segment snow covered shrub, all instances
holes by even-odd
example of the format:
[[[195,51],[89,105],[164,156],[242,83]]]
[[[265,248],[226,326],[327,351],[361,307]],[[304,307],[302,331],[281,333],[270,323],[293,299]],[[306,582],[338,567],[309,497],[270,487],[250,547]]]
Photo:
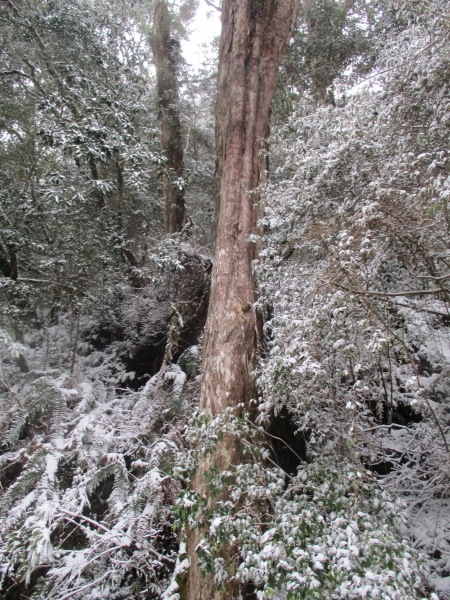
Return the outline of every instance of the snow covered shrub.
[[[402,522],[402,505],[392,497],[348,450],[338,455],[325,454],[311,464],[303,463],[295,476],[286,475],[271,459],[270,440],[263,428],[254,426],[245,414],[242,419],[235,418],[231,410],[212,419],[202,414],[195,415],[189,438],[194,449],[186,457],[184,477],[193,477],[198,457],[210,453],[225,435],[237,436],[243,447],[244,462],[230,467],[229,471],[208,473],[209,489],[202,494],[191,491],[184,492],[177,504],[180,517],[192,527],[200,527],[203,537],[197,548],[203,570],[214,570],[217,583],[226,582],[233,572],[242,584],[250,582],[256,587],[258,598],[271,598],[278,592],[285,598],[374,598],[407,599],[423,597],[423,566],[411,544],[396,533]],[[221,551],[224,547],[231,549],[225,554]],[[210,498],[218,498],[214,504]]]
[[[77,368],[70,374],[71,352],[68,344],[59,370],[52,363],[52,351],[44,348],[35,351],[13,344],[6,334],[1,338],[7,345],[4,354],[1,401],[1,426],[0,588],[5,595],[10,590],[17,590],[36,600],[76,598],[159,598],[174,568],[177,552],[177,541],[171,509],[180,488],[170,474],[183,444],[178,431],[183,420],[180,404],[187,377],[178,365],[169,365],[140,392],[119,390],[125,371],[117,357],[106,352],[93,352],[77,356]],[[30,372],[19,375],[9,354],[25,350]],[[64,338],[64,319],[60,319],[60,325],[52,327],[51,338]],[[47,352],[50,356],[50,366],[38,368]]]
[[[389,5],[397,25],[385,37],[371,78],[356,89],[337,88],[337,107],[317,107],[305,94],[288,124],[272,133],[274,177],[266,189],[266,246],[256,267],[261,293],[261,304],[267,312],[268,353],[260,365],[260,384],[264,410],[269,415],[285,410],[306,439],[308,460],[314,465],[321,455],[339,451],[348,444],[393,496],[400,495],[409,507],[410,520],[404,532],[411,534],[416,546],[429,553],[432,575],[429,581],[440,591],[450,590],[448,531],[450,372],[448,268],[450,264],[448,214],[450,171],[448,143],[450,116],[450,51],[447,3],[437,0],[426,2],[395,2]]]

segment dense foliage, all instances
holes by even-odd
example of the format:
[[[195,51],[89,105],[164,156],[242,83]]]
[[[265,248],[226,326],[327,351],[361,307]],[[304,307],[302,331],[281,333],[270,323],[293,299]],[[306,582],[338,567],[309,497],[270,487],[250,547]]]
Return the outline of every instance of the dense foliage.
[[[370,77],[356,89],[338,88],[336,96],[337,107],[316,107],[311,97],[305,94],[287,123],[273,135],[273,154],[277,160],[273,181],[267,188],[266,212],[267,242],[260,265],[262,298],[270,315],[267,325],[268,357],[262,362],[260,380],[266,414],[287,409],[305,440],[308,460],[317,461],[323,453],[339,453],[347,446],[353,450],[356,462],[378,475],[385,490],[408,503],[409,529],[415,546],[429,552],[434,582],[445,590],[448,584],[448,368],[448,239],[449,33],[445,2],[429,3],[394,3],[388,16],[392,25],[379,41],[379,58]]]
[[[355,460],[351,453],[342,451],[333,455],[324,452],[320,459],[309,462],[303,461],[293,476],[283,472],[273,460],[267,442],[262,441],[267,434],[264,428],[255,426],[246,414],[243,420],[236,419],[231,412],[211,420],[200,415],[195,419],[189,440],[195,449],[185,459],[183,474],[189,477],[195,472],[197,453],[209,455],[226,435],[236,436],[244,446],[245,463],[230,467],[228,471],[209,470],[208,475],[212,493],[220,499],[213,508],[198,494],[189,491],[176,503],[181,519],[191,525],[199,523],[204,536],[199,545],[198,552],[205,571],[213,570],[218,584],[226,582],[232,564],[237,563],[236,577],[243,583],[250,582],[257,588],[257,599],[280,597],[288,599],[301,598],[407,598],[422,597],[425,570],[417,553],[405,539],[395,533],[402,524],[402,504],[399,498],[395,501],[379,484],[374,476]],[[223,546],[235,548],[235,555],[223,555],[220,550]],[[268,469],[264,462],[272,463]]]
[[[283,65],[274,107],[270,146],[270,176],[262,191],[265,210],[261,256],[255,264],[260,296],[258,309],[265,315],[265,348],[261,348],[255,413],[238,419],[231,410],[214,418],[195,412],[200,381],[201,336],[207,302],[214,223],[213,91],[215,62],[193,74],[185,64],[180,70],[180,114],[185,151],[186,227],[176,236],[164,236],[161,182],[165,162],[160,155],[151,44],[152,2],[8,1],[1,4],[0,116],[0,373],[1,495],[0,518],[0,594],[7,599],[182,598],[187,569],[186,534],[197,526],[203,535],[197,551],[204,571],[213,571],[219,585],[233,575],[254,598],[447,598],[450,594],[449,414],[450,188],[450,27],[447,0],[352,1],[304,0],[297,30]],[[216,504],[204,503],[190,487],[200,455],[210,455],[225,436],[235,436],[244,449],[242,464],[207,473]],[[172,2],[175,35],[185,35],[183,20],[192,16],[196,2]]]

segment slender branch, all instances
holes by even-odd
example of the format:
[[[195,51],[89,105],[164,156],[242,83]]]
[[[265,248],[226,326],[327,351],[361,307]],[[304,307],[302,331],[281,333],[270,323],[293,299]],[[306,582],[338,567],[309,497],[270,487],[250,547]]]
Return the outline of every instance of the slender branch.
[[[87,566],[91,564],[102,557],[103,556],[114,551],[119,550],[123,548],[123,546],[119,545],[118,546],[114,546],[106,550],[95,556],[83,565],[83,570],[85,570]]]
[[[375,309],[367,298],[367,294],[361,294],[361,298],[369,313],[371,312],[378,320],[393,338],[397,340],[402,346],[405,352],[407,358],[413,369],[419,390],[425,391],[422,385],[421,385],[419,373],[417,366],[404,340],[400,338],[384,320]],[[444,443],[447,452],[447,456],[450,457],[450,450],[446,436],[442,426],[426,394],[424,394],[423,397],[426,404],[434,419]],[[359,291],[348,288],[351,293],[359,294]]]
[[[12,136],[16,136],[22,143],[24,139],[24,138],[21,134],[12,127],[10,127],[7,125],[3,125],[3,127],[7,133],[11,135]]]
[[[39,91],[42,95],[46,95],[40,83],[36,78],[34,74],[30,75],[24,72],[17,69],[12,69],[14,70],[0,72],[0,76],[6,76],[17,75],[32,81],[35,86]],[[34,69],[28,61],[24,60],[25,63],[32,68],[33,73]]]
[[[4,379],[0,379],[0,383],[3,385],[7,392],[13,395],[16,395],[11,388],[11,387],[8,380],[7,373],[6,374],[4,367],[3,362],[0,358],[0,366],[3,378]],[[19,399],[19,403],[21,407],[22,408],[23,408],[22,404]]]
[[[54,65],[50,57],[45,44],[37,30],[28,18],[24,16],[25,25],[29,30],[36,43],[44,62],[48,72],[56,83],[61,95],[66,101],[68,107],[71,111],[75,118],[80,116],[78,108],[68,96],[66,86],[57,69]],[[22,16],[18,8],[12,0],[6,0],[8,4],[16,16],[22,20]],[[42,93],[42,89],[34,77],[35,68],[24,58],[24,62],[32,69],[33,77],[30,77],[40,90]]]
[[[408,431],[412,430],[408,427],[393,423],[389,425],[379,425],[365,429],[363,429],[363,432],[378,431],[376,430],[385,429],[389,429],[389,430],[394,427],[398,429],[404,429]]]
[[[106,577],[110,575],[110,571],[105,572],[102,576],[90,583],[75,590],[72,590],[68,593],[62,596],[60,596],[58,600],[65,600],[69,598],[73,598],[74,595],[79,593],[99,583],[105,579]]]
[[[28,79],[33,80],[33,77],[19,70],[16,69],[12,69],[14,70],[0,72],[0,76],[6,76],[17,75]]]
[[[419,280],[420,279],[428,279],[436,281],[441,281],[450,278],[450,273],[447,273],[447,274],[440,276],[437,277],[428,275],[426,276],[417,276]]]
[[[83,290],[71,284],[64,284],[60,282],[52,280],[48,280],[29,278],[25,278],[19,277],[17,280],[18,283],[24,283],[49,284],[56,285],[69,290],[77,293],[81,295],[81,297],[85,297],[94,302],[96,301],[94,297],[86,291]]]
[[[121,539],[116,535],[111,530],[97,522],[81,514],[73,513],[64,509],[60,508],[60,512],[70,517],[75,518],[79,518],[85,521],[102,530],[106,533],[111,534],[112,538]],[[162,555],[155,550],[151,548],[147,550],[160,560],[166,562],[172,563],[175,562],[171,559]],[[121,531],[121,534],[129,538],[132,542],[132,538],[127,534]]]
[[[11,389],[7,383],[1,379],[0,378],[0,383],[5,389],[8,393],[12,393],[12,391]]]
[[[443,290],[439,288],[435,288],[430,290],[417,290],[409,291],[409,290],[398,292],[387,292],[367,291],[356,289],[349,288],[343,285],[336,282],[330,282],[335,286],[348,292],[357,294],[363,296],[397,297],[416,295],[429,295],[438,293],[442,293]]]
[[[281,471],[286,477],[292,481],[295,481],[295,479],[277,464],[269,457],[266,457],[266,458],[273,466]]]
[[[60,508],[60,512],[74,518],[79,518],[101,529],[107,533],[113,533],[108,528],[93,520],[81,514],[73,513],[64,509]]]
[[[409,305],[398,302],[397,301],[397,305],[403,307],[419,312],[423,312],[443,317],[448,318],[450,318],[450,313],[445,313],[440,311],[436,311],[431,309],[421,308],[409,306]]]
[[[103,540],[103,535],[99,533],[96,531],[91,530],[86,526],[81,523],[79,523],[70,517],[66,516],[65,514],[64,519],[64,520],[71,523],[85,532],[88,537],[88,538],[92,535],[96,536],[102,540]]]
[[[448,31],[436,40],[434,40],[422,48],[414,55],[408,59],[409,65],[424,52],[444,40],[448,35]],[[397,65],[378,72],[376,72],[369,76],[363,79],[353,86],[350,91],[354,90],[358,86],[360,86],[364,83],[372,79],[393,71],[398,69],[398,65]]]
[[[430,290],[426,290],[406,291],[390,293],[386,292],[367,291],[356,289],[352,289],[335,282],[330,282],[335,286],[343,290],[351,293],[355,293],[359,295],[366,296],[393,297],[399,297],[411,295],[429,295],[441,292],[443,291],[437,288]],[[428,313],[443,317],[450,318],[450,314],[430,309],[414,307],[407,305],[408,304],[397,303],[398,305],[415,311]],[[446,277],[450,277],[449,273]],[[431,277],[429,278],[436,279]]]
[[[216,10],[221,13],[222,11],[221,7],[219,7],[211,2],[210,0],[205,0],[205,3],[212,8],[214,8]]]
[[[286,441],[281,438],[280,438],[269,433],[265,430],[263,430],[266,435],[272,438],[282,442],[285,446],[287,448],[296,456],[301,463],[305,463],[304,459],[303,459],[288,445]],[[259,431],[261,430],[254,424],[250,421],[249,420],[249,424],[253,427]]]
[[[45,284],[52,283],[56,283],[50,280],[37,279],[31,278],[25,278],[21,277],[16,280],[20,282],[35,283],[41,283]]]

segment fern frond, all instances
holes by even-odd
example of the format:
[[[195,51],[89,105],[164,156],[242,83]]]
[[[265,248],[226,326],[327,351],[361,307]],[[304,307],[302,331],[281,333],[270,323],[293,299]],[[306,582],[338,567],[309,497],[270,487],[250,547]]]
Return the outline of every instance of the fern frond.
[[[50,450],[45,457],[45,470],[42,476],[37,482],[36,487],[39,493],[39,503],[41,503],[45,500],[50,500],[54,499],[57,488],[57,484],[56,475],[61,455],[57,452]]]
[[[7,512],[17,498],[22,498],[28,494],[28,493],[40,478],[45,470],[46,464],[47,450],[41,446],[30,458],[24,467],[20,475],[12,485],[7,490],[2,499],[2,503],[0,509],[0,514]]]
[[[18,405],[16,406],[7,430],[3,435],[1,439],[1,443],[7,446],[14,446],[18,441],[26,423],[28,416],[28,411]]]
[[[86,489],[88,493],[92,493],[98,485],[108,478],[109,476],[114,474],[115,470],[115,464],[111,463],[102,468],[96,470],[91,474],[87,474],[87,480]]]
[[[154,526],[157,519],[159,519],[164,500],[164,495],[161,491],[154,494],[151,499],[148,499],[136,519],[135,528],[135,533],[137,540],[142,541],[148,539],[149,534]]]
[[[64,395],[51,378],[40,378],[27,387],[23,395],[24,402],[28,409],[30,421],[34,423],[37,419],[45,414],[49,414],[50,417],[49,422],[50,424],[48,433],[49,439],[55,442],[63,437],[64,431],[63,424],[67,406]]]
[[[32,490],[19,502],[11,509],[9,511],[7,517],[2,524],[2,529],[5,531],[9,531],[22,521],[27,513],[29,508],[33,505],[35,501],[37,496],[37,490]]]
[[[64,426],[67,408],[66,400],[63,394],[60,390],[55,390],[58,392],[53,395],[53,401],[51,415],[49,436],[52,442],[58,447],[64,436]]]
[[[149,463],[155,468],[161,469],[163,471],[168,472],[172,467],[175,461],[178,449],[174,442],[166,438],[158,441],[149,448],[146,453],[146,457]]]
[[[122,512],[128,498],[129,484],[126,468],[124,463],[118,461],[115,464],[113,489],[109,498],[108,503],[113,514],[117,516]]]
[[[161,484],[163,477],[158,469],[154,469],[143,475],[137,482],[134,493],[131,500],[132,509],[137,513],[144,512],[149,502],[152,502],[157,495],[160,494],[162,489]]]

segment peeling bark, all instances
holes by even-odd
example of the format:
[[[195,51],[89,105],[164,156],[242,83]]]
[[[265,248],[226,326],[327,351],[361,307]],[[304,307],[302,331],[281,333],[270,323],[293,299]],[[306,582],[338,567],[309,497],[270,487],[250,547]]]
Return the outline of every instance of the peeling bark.
[[[184,223],[185,213],[184,192],[176,182],[183,177],[183,151],[180,120],[178,109],[178,83],[177,78],[179,43],[171,34],[171,19],[166,0],[159,0],[156,4],[154,16],[153,35],[153,52],[157,78],[157,86],[160,132],[161,153],[166,158],[165,171],[162,178],[165,209],[165,232],[171,234],[181,231]]]
[[[266,164],[260,153],[267,135],[270,109],[280,63],[294,28],[299,8],[299,0],[224,0],[222,10],[222,31],[220,47],[218,89],[216,113],[216,185],[218,196],[218,225],[211,294],[203,347],[203,373],[200,409],[213,416],[229,407],[249,407],[250,400],[255,397],[255,371],[258,337],[258,319],[254,307],[256,292],[252,271],[252,262],[256,257],[257,245],[249,240],[249,235],[257,233],[258,197],[256,190],[261,181]],[[195,549],[202,534],[197,530],[191,533],[188,548],[191,563],[187,597],[191,600],[231,599],[239,596],[238,582],[233,581],[222,591],[216,589],[213,574],[203,577],[198,567]],[[203,477],[206,470],[212,467],[223,468],[240,460],[241,451],[235,439],[226,438],[208,459],[201,459],[193,485],[194,489],[208,493]],[[227,549],[228,559],[232,554],[231,549]],[[230,565],[230,576],[234,568]]]

